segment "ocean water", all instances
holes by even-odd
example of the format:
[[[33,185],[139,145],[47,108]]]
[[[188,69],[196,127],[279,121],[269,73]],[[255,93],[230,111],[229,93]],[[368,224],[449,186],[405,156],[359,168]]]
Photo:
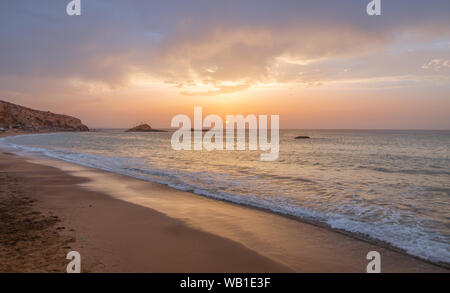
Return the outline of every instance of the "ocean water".
[[[40,154],[78,164],[168,185],[172,187],[216,199],[251,206],[321,224],[333,229],[343,230],[368,239],[382,241],[421,258],[436,262],[450,263],[450,131],[285,130],[280,130],[280,152],[278,160],[271,162],[260,162],[260,151],[173,151],[170,144],[171,133],[126,133],[122,130],[100,130],[96,132],[80,133],[61,133],[17,136],[0,139],[0,145],[27,152]],[[297,135],[307,135],[313,137],[308,140],[294,140]]]

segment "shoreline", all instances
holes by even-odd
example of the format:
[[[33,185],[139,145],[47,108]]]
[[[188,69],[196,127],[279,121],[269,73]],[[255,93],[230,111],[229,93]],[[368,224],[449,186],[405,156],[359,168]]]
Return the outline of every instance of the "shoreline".
[[[284,217],[298,223],[298,225],[293,224],[293,226],[308,226],[307,231],[309,232],[317,230],[329,235],[339,234],[343,237],[332,236],[343,241],[348,241],[352,245],[359,242],[366,243],[363,245],[359,244],[360,247],[376,247],[396,257],[403,255],[398,259],[406,259],[407,262],[423,264],[426,264],[424,271],[439,271],[448,272],[448,267],[444,264],[434,263],[430,261],[408,254],[404,251],[381,241],[370,239],[344,231],[333,229],[321,224],[304,220],[291,216],[270,211],[260,208],[243,206],[235,203],[208,198],[208,201],[222,203],[226,206],[235,206],[235,209],[239,208],[245,212],[253,210],[258,211],[258,213],[253,213],[259,216],[269,213],[274,215],[270,218]],[[92,173],[85,176],[76,174],[70,174],[73,172],[68,172],[62,168],[57,167],[59,172],[66,173],[67,176],[74,176],[79,179],[83,178],[81,183],[73,183],[76,185],[80,185],[86,189],[102,194],[114,200],[121,199],[113,195],[114,191],[109,192],[99,187],[95,183],[90,186],[89,182],[95,181],[92,177],[98,176],[93,173],[105,173],[105,177],[112,178],[111,181],[118,181],[125,180],[130,182],[137,181],[143,181],[141,185],[145,185],[144,189],[153,188],[159,184],[165,188],[157,187],[158,191],[163,191],[171,195],[175,193],[179,194],[181,203],[184,201],[185,194],[190,193],[177,190],[165,185],[150,182],[130,177],[96,169],[92,169]],[[246,248],[282,265],[292,268],[289,264],[279,260],[276,255],[268,253],[256,244],[243,241],[241,239],[228,235],[222,231],[216,234],[218,227],[202,227],[196,223],[188,223],[188,227],[215,235],[242,245]],[[180,217],[172,211],[161,209],[155,204],[156,208],[150,205],[134,202],[123,198],[122,201],[126,203],[137,204],[140,208],[149,209],[155,212],[161,212],[172,219],[180,220],[186,224],[186,217]],[[325,272],[332,271],[335,269],[319,268],[313,265],[310,269],[306,269],[307,272],[315,272],[320,271]],[[397,269],[393,265],[388,270],[393,272],[402,271]],[[51,160],[63,162],[67,164],[76,165],[61,160],[51,159]],[[32,159],[34,158],[21,157],[17,157],[23,160]],[[197,194],[191,193],[193,197],[199,197]],[[354,271],[354,266],[352,269],[343,271]],[[361,265],[366,262],[364,258],[364,262],[360,261]],[[415,271],[422,271],[420,269]],[[86,168],[91,169],[87,167],[81,167]]]
[[[58,255],[57,264],[36,258],[43,256],[37,252],[46,250],[48,242],[37,242],[29,238],[21,240],[31,246],[38,244],[31,252],[25,252],[26,256],[17,253],[16,243],[0,242],[2,259],[9,255],[10,263],[1,263],[0,271],[5,272],[12,267],[14,272],[65,272],[65,266],[70,262],[65,259],[65,254],[72,250],[80,252],[82,259],[82,272],[293,272],[290,268],[266,258],[236,242],[186,226],[184,223],[151,209],[112,198],[106,194],[90,191],[77,186],[90,179],[72,176],[56,168],[27,162],[25,158],[2,151],[0,155],[4,186],[10,186],[11,181],[18,182],[19,186],[25,187],[24,199],[31,199],[34,203],[28,212],[58,219],[48,225],[49,233],[58,237],[52,244],[52,249],[44,254]],[[40,232],[32,230],[40,219],[25,219],[26,227],[11,227],[10,237],[16,233]],[[1,193],[1,200],[10,193],[18,194],[14,188]],[[60,270],[53,267],[59,265]],[[33,267],[33,263],[40,264]]]

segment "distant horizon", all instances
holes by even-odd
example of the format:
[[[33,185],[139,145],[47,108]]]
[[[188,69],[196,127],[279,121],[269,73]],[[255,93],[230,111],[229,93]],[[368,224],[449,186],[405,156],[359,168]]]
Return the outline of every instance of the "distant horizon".
[[[319,128],[315,129],[309,128],[281,128],[279,129],[280,131],[287,130],[293,130],[316,131],[450,131],[450,129],[374,129],[359,129],[357,128],[351,129],[341,128],[343,129],[337,128]],[[104,129],[105,130],[115,130],[115,129],[119,130],[130,129],[127,127],[94,127],[90,130]],[[154,128],[164,130],[176,130],[179,128],[158,127],[156,128],[149,124],[152,128]],[[270,128],[266,129],[270,131]],[[248,129],[250,128],[245,128]]]

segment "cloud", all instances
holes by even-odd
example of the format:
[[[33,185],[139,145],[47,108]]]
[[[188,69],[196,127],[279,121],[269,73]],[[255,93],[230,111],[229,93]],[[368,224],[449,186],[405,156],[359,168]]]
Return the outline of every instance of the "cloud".
[[[365,4],[352,1],[285,1],[282,6],[278,1],[204,1],[200,0],[167,2],[138,0],[131,2],[115,0],[85,1],[83,17],[66,17],[65,12],[65,1],[47,0],[37,1],[25,0],[0,3],[0,79],[15,75],[27,79],[44,78],[58,80],[64,85],[68,79],[86,83],[103,84],[113,88],[128,86],[130,77],[136,74],[143,73],[162,83],[175,86],[185,95],[215,95],[245,90],[257,84],[290,84],[304,86],[318,85],[340,78],[344,68],[352,68],[352,75],[362,74],[353,63],[359,64],[362,58],[372,57],[389,49],[396,39],[405,35],[413,35],[422,40],[448,38],[448,1],[441,1],[433,7],[421,1],[390,1],[383,4],[384,14],[382,19],[368,17],[365,13]],[[207,90],[191,90],[196,87]],[[403,11],[406,4],[409,11]]]
[[[158,70],[150,72],[157,77],[175,84],[180,87],[196,85],[213,85],[218,89],[229,83],[249,84],[271,82],[309,82],[310,77],[305,76],[305,72],[312,71],[308,65],[312,64],[321,60],[354,56],[383,45],[384,38],[371,35],[354,28],[330,28],[312,27],[304,28],[293,26],[276,29],[260,27],[215,28],[187,38],[179,38],[175,37],[158,47],[149,57],[149,64]]]
[[[445,60],[439,59],[433,59],[428,62],[424,64],[421,68],[427,70],[433,70],[437,72],[442,70],[449,69],[450,67],[450,59]]]
[[[227,94],[242,91],[247,89],[250,87],[247,83],[242,85],[221,86],[218,87],[218,89],[202,91],[182,91],[181,94],[189,96],[213,96],[223,94]]]

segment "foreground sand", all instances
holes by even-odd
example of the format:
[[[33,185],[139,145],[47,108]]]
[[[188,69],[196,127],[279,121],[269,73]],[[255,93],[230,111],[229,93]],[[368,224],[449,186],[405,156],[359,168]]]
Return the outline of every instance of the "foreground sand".
[[[80,251],[82,258],[82,271],[89,272],[364,272],[366,263],[365,254],[371,250],[376,250],[383,254],[383,272],[449,272],[445,269],[403,254],[322,228],[262,211],[204,198],[161,185],[83,167],[72,167],[79,172],[66,172],[54,167],[29,162],[26,158],[3,152],[0,156],[0,216],[0,272],[64,272],[67,261],[64,256],[71,250]],[[135,198],[152,199],[150,203],[138,200],[139,205],[112,198],[108,193],[121,199],[120,194]],[[167,200],[157,200],[158,196]]]
[[[30,163],[10,153],[1,153],[0,157],[1,183],[0,200],[2,212],[8,211],[8,218],[3,212],[0,236],[0,272],[65,272],[65,254],[72,250],[80,251],[82,258],[82,271],[87,272],[283,272],[290,272],[288,268],[264,257],[235,242],[214,235],[190,228],[180,222],[150,209],[113,199],[105,195],[80,188],[75,184],[82,183],[85,179],[73,177],[55,168]]]

